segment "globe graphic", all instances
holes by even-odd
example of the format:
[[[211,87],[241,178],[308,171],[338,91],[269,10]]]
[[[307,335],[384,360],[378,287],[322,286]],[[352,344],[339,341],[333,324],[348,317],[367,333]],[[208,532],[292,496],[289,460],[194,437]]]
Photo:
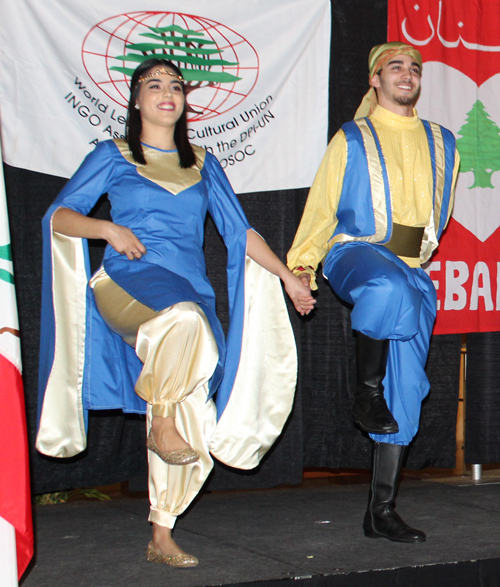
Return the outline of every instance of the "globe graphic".
[[[135,68],[139,63],[124,60],[119,58],[131,53],[129,45],[145,43],[148,39],[144,33],[151,35],[152,29],[174,25],[198,34],[198,38],[208,39],[213,42],[206,46],[218,49],[216,60],[224,60],[232,65],[215,65],[210,68],[212,72],[227,72],[241,80],[221,83],[199,82],[186,88],[188,107],[188,120],[193,122],[207,120],[227,112],[242,102],[250,93],[256,84],[259,72],[259,60],[257,52],[243,36],[225,25],[203,17],[171,12],[148,12],[144,11],[122,14],[107,19],[95,25],[87,34],[82,45],[82,60],[88,75],[106,96],[122,107],[126,108],[130,92],[130,78],[127,74],[111,69],[115,67]],[[175,54],[184,55],[187,53],[175,50],[169,57],[175,63]],[[149,52],[148,56],[154,57],[156,52]],[[181,69],[184,64],[176,63]]]

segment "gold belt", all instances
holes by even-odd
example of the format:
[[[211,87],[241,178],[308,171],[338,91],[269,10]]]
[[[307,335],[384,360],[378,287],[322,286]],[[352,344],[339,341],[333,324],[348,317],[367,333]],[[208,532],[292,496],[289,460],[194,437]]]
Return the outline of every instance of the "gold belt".
[[[422,240],[424,232],[424,227],[411,227],[393,223],[392,228],[391,240],[383,245],[395,254],[402,257],[419,258]]]

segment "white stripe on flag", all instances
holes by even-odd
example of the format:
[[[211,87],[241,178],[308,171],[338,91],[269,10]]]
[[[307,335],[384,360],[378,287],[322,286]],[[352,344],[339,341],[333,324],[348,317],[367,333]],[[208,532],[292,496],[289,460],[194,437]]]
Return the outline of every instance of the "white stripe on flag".
[[[15,534],[15,530],[13,526],[1,517],[0,518],[0,574],[2,587],[18,587],[17,572],[16,543]]]

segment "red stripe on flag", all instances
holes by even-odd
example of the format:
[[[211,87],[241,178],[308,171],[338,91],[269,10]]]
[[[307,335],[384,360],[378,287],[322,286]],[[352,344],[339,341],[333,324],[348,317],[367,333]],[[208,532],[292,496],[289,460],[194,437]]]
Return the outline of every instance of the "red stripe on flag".
[[[26,418],[22,378],[18,369],[4,357],[0,354],[0,412],[2,419],[0,430],[0,515],[15,528],[16,536],[18,571],[19,578],[24,573],[33,555],[34,545],[31,506]]]

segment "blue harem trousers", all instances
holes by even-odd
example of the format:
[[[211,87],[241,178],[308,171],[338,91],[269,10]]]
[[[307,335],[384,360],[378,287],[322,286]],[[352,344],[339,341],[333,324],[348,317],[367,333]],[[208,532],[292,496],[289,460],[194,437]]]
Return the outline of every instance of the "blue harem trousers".
[[[386,376],[383,381],[385,398],[391,412],[399,425],[399,432],[395,434],[369,434],[373,440],[393,444],[408,445],[416,434],[419,424],[421,403],[428,393],[430,386],[425,370],[431,334],[436,312],[436,291],[429,276],[421,268],[411,268],[384,246],[365,242],[350,242],[335,245],[329,253],[323,265],[323,273],[341,299],[354,306],[351,315],[352,329],[379,340],[390,339]]]

